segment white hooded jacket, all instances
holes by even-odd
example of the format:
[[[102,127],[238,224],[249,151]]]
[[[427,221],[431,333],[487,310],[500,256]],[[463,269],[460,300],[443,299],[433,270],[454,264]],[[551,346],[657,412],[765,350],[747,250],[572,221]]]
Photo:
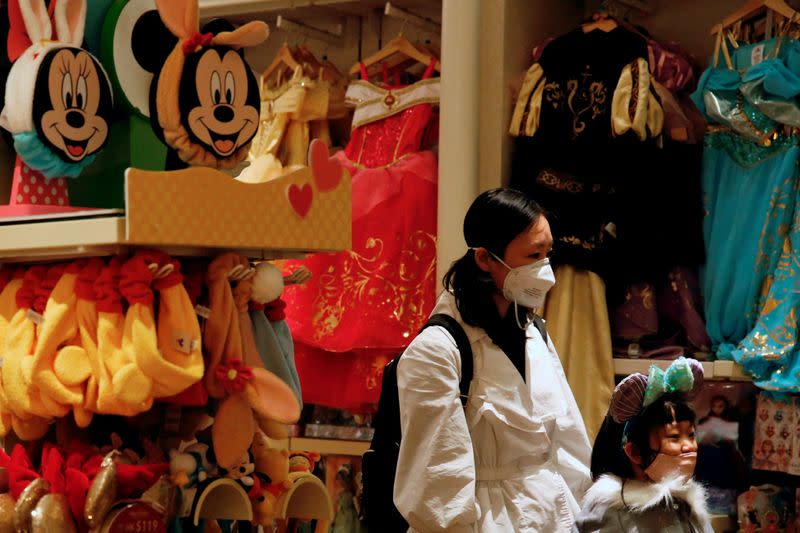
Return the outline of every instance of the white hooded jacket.
[[[398,370],[402,438],[394,491],[394,503],[411,526],[410,532],[566,532],[572,529],[582,496],[591,484],[589,468],[591,449],[585,428],[556,351],[551,342],[546,343],[532,322],[527,329],[525,381],[511,361],[493,342],[484,330],[463,324],[451,293],[443,292],[433,312],[454,316],[464,328],[473,350],[474,372],[466,408],[462,407],[459,395],[460,356],[454,339],[441,327],[428,327],[413,341],[400,360]]]

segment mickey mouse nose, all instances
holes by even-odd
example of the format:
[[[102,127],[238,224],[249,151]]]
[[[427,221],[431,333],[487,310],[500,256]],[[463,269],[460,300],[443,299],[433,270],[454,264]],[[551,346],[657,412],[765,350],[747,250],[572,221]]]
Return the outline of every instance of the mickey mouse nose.
[[[66,121],[68,125],[74,128],[82,128],[85,123],[85,119],[82,113],[74,110],[66,113]]]
[[[218,105],[214,110],[214,116],[217,121],[225,123],[230,122],[234,118],[234,114],[233,110],[230,106],[226,105]]]

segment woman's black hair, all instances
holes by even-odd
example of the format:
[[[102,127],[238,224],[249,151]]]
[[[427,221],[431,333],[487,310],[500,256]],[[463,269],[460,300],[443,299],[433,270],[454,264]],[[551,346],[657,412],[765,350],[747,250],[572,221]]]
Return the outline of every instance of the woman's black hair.
[[[443,278],[443,287],[453,293],[458,311],[466,324],[488,330],[492,329],[501,318],[493,301],[495,287],[489,274],[480,269],[475,260],[473,249],[481,247],[502,259],[509,243],[544,214],[543,209],[534,201],[521,192],[506,188],[496,188],[480,194],[473,202],[466,214],[463,229],[465,240],[470,249],[466,254],[454,262]]]
[[[628,439],[642,456],[642,468],[647,468],[660,450],[651,450],[649,440],[652,429],[674,422],[686,422],[695,423],[695,414],[684,395],[668,394],[661,397],[630,421],[631,427],[628,434]],[[635,475],[629,459],[623,448],[623,437],[625,424],[616,423],[611,416],[607,415],[596,438],[592,452],[591,463],[591,473],[594,480],[607,473],[615,475],[623,479],[633,479]]]

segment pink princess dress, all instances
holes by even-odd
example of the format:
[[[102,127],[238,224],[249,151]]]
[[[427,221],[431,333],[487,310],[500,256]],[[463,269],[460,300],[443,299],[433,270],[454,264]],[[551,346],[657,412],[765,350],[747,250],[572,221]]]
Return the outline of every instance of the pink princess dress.
[[[433,69],[431,64],[420,81],[406,86],[370,83],[362,66],[362,79],[351,82],[346,95],[346,102],[355,108],[351,138],[346,148],[335,155],[352,175],[352,250],[338,253],[319,253],[286,265],[291,270],[304,264],[314,275],[308,284],[286,288],[286,319],[295,340],[296,360],[305,402],[358,411],[377,403],[383,366],[405,348],[425,322],[435,303],[437,174],[437,157],[426,149],[438,123],[434,107],[439,101],[439,79],[431,77]]]

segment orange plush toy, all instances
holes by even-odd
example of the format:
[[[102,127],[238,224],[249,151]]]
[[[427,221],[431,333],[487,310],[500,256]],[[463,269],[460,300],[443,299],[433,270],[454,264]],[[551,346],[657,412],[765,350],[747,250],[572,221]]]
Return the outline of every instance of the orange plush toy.
[[[290,388],[274,374],[262,368],[252,368],[244,363],[239,311],[236,306],[229,278],[236,278],[251,268],[247,259],[232,252],[216,258],[209,267],[209,287],[211,314],[207,320],[204,339],[208,357],[206,376],[205,380],[210,394],[216,397],[224,397],[218,408],[212,428],[212,438],[215,455],[219,466],[226,469],[234,467],[247,452],[253,440],[257,422],[268,421],[290,424],[296,422],[300,414],[300,408]]]

